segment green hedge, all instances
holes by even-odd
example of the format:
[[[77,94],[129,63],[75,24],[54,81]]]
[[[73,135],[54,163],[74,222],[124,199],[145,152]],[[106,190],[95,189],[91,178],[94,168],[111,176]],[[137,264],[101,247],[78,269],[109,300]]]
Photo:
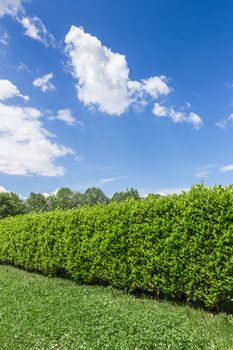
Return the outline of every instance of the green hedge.
[[[151,196],[147,199],[139,201],[128,201],[121,203],[111,203],[107,205],[88,206],[65,212],[58,211],[20,216],[0,220],[0,262],[20,266],[29,270],[39,271],[45,274],[55,274],[66,273],[77,281],[85,283],[98,283],[109,284],[132,291],[140,290],[164,297],[201,303],[210,308],[214,308],[233,298],[233,187],[220,187],[206,188],[199,184],[186,193],[158,198]]]

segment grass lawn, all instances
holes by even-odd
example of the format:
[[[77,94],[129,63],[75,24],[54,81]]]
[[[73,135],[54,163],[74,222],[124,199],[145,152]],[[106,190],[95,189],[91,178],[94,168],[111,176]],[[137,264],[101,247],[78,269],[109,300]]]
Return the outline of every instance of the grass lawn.
[[[138,299],[110,287],[104,288],[93,286],[80,286],[71,281],[45,277],[32,273],[28,273],[12,267],[0,265],[0,350],[43,350],[87,349],[110,350],[178,350],[213,349],[220,350],[233,349],[233,316],[222,314],[215,316],[209,313],[186,306],[178,306],[171,303],[145,299]]]

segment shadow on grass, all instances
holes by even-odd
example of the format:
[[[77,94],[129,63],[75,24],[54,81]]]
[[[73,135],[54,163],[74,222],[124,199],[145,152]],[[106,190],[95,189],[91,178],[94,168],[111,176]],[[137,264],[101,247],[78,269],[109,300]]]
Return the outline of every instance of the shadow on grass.
[[[132,290],[125,288],[113,285],[109,282],[98,279],[93,280],[89,283],[71,277],[69,273],[64,269],[59,268],[54,271],[50,273],[45,273],[45,272],[33,269],[27,269],[20,265],[13,265],[8,262],[3,262],[5,263],[0,263],[0,265],[18,268],[23,271],[30,273],[34,273],[45,277],[54,278],[59,278],[67,280],[74,282],[79,285],[84,286],[97,286],[105,288],[110,286],[117,290],[121,291],[127,294],[133,295],[136,299],[147,299],[156,300],[161,302],[166,301],[178,306],[189,306],[195,309],[204,310],[212,314],[217,314],[221,312],[231,315],[233,315],[233,300],[225,301],[221,303],[218,307],[213,308],[209,308],[205,306],[203,302],[198,302],[188,301],[184,294],[179,296],[179,298],[167,295],[161,293],[149,292],[145,290],[139,288]]]

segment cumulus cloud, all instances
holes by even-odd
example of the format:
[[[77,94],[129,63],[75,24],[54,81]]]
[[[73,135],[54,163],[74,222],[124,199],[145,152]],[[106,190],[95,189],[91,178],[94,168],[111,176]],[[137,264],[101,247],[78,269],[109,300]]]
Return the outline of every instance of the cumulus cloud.
[[[199,129],[202,125],[203,127],[203,122],[202,118],[197,114],[192,112],[190,113],[189,113],[188,117],[186,117],[187,122],[193,125],[194,128]]]
[[[192,124],[192,125],[195,129],[199,129],[203,124],[203,120],[202,119],[198,114],[191,112],[187,114],[183,111],[177,111],[173,108],[171,107],[167,107],[161,104],[157,103],[155,103],[152,112],[155,116],[160,117],[167,117],[171,119],[174,123],[187,123]]]
[[[184,113],[181,111],[177,111],[172,108],[169,109],[169,113],[168,115],[173,122],[176,123],[182,123],[186,121]]]
[[[20,97],[27,101],[30,99],[29,96],[22,95],[16,86],[8,80],[6,79],[0,79],[0,100],[5,100],[9,98],[18,97]]]
[[[129,77],[129,70],[126,58],[124,55],[112,52],[112,50],[103,45],[100,40],[96,37],[84,32],[83,28],[72,26],[65,39],[67,53],[68,53],[73,76],[77,79],[77,97],[85,105],[91,107],[96,106],[100,111],[111,115],[115,115],[119,116],[126,112],[130,106],[138,105],[144,105],[148,103],[148,98],[156,99],[161,96],[165,96],[169,94],[171,90],[167,83],[168,81],[165,76],[156,76],[138,81],[131,81]]]
[[[34,108],[26,108],[0,103],[0,136],[0,172],[2,173],[14,175],[28,175],[32,174],[44,176],[56,176],[63,175],[65,171],[63,167],[55,164],[56,159],[73,153],[72,149],[66,147],[58,144],[51,141],[51,134],[44,128],[40,119],[42,115],[40,111]]]
[[[22,5],[22,1],[20,0],[0,0],[0,17],[2,17],[5,15],[15,16],[19,13],[24,11]]]
[[[152,111],[153,114],[159,117],[166,117],[169,113],[168,109],[165,106],[158,103],[155,103]]]
[[[49,73],[45,75],[36,79],[33,81],[33,85],[34,87],[38,87],[40,90],[44,92],[49,91],[53,91],[55,90],[55,86],[52,84],[50,80],[53,78],[53,73]]]
[[[74,76],[78,79],[77,92],[79,100],[88,106],[97,105],[102,112],[119,115],[125,112],[130,103],[129,94],[127,86],[129,70],[126,61],[125,56],[113,52],[102,44],[97,38],[83,31],[83,29],[72,26],[65,39],[70,57]]]
[[[55,47],[55,39],[53,35],[48,31],[43,23],[40,18],[39,18],[35,16],[33,17],[22,17],[17,20],[21,23],[25,30],[25,35],[35,40],[40,42],[46,46],[51,46]]]
[[[155,99],[158,99],[161,95],[165,96],[169,94],[171,92],[171,88],[167,85],[168,83],[168,79],[166,76],[160,75],[162,76],[157,76],[151,77],[147,79],[143,79],[140,81],[128,81],[128,87],[130,91],[130,95],[133,96],[135,95],[139,100],[143,100],[147,98],[149,96]]]

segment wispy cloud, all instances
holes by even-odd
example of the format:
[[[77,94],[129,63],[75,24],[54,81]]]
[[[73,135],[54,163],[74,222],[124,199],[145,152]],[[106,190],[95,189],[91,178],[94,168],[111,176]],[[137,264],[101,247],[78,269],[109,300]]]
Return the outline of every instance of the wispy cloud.
[[[232,123],[233,121],[233,113],[232,113],[226,118],[224,118],[219,121],[215,124],[216,126],[222,129],[226,129],[228,125]]]
[[[22,95],[19,90],[13,83],[6,79],[0,79],[0,100],[3,101],[10,98],[16,97],[20,97],[24,99],[25,101],[29,101],[30,97],[26,95]]]
[[[230,88],[229,89],[233,88],[233,83],[229,81],[226,81],[228,82],[224,82],[226,83],[224,84],[226,88]]]
[[[193,174],[194,176],[199,178],[202,179],[208,178],[218,166],[217,164],[206,164],[195,168],[195,173]]]
[[[22,4],[23,0],[0,0],[0,17],[2,17],[6,15],[9,15],[14,17],[20,13],[24,13],[24,10]]]
[[[116,181],[125,179],[128,180],[133,180],[135,179],[129,176],[116,176],[118,177],[114,177],[104,178],[100,179],[100,183],[105,184],[111,183]]]
[[[201,171],[194,173],[194,177],[195,176],[202,179],[207,178],[211,173],[211,171],[206,171],[208,170],[204,171]]]
[[[52,84],[50,80],[53,78],[53,73],[49,73],[41,77],[37,78],[33,81],[33,86],[39,88],[42,92],[52,91],[56,90],[55,86]]]
[[[62,110],[58,110],[56,115],[54,116],[49,117],[50,120],[57,120],[61,121],[70,126],[74,126],[76,122],[76,120],[72,113],[70,109],[60,109]]]
[[[24,63],[22,62],[20,62],[17,67],[16,66],[17,71],[22,72],[20,71],[24,72],[27,72],[32,73],[31,69]]]
[[[25,35],[36,41],[40,42],[46,46],[50,46],[55,47],[56,45],[56,41],[54,36],[48,31],[43,23],[40,18],[39,18],[35,16],[31,17],[26,17],[18,18],[18,22],[22,25],[25,30]]]
[[[9,36],[7,32],[5,30],[0,36],[0,43],[5,46],[7,46],[9,42]]]
[[[55,38],[52,33],[48,31],[41,19],[36,16],[30,17],[26,15],[26,12],[23,6],[23,2],[26,2],[26,0],[0,0],[0,17],[7,15],[9,15],[20,23],[25,30],[25,35],[41,43],[46,46],[56,47],[56,42]]]
[[[56,115],[52,116],[51,116],[47,119],[52,120],[58,120],[63,122],[69,126],[75,126],[81,130],[84,131],[85,129],[85,123],[82,121],[76,119],[73,115],[71,110],[67,108],[68,109],[61,109],[57,111]]]
[[[225,172],[233,171],[233,164],[230,164],[223,166],[219,168],[219,171],[224,173]]]
[[[75,156],[74,158],[76,162],[80,162],[84,160],[84,157],[82,156]]]

